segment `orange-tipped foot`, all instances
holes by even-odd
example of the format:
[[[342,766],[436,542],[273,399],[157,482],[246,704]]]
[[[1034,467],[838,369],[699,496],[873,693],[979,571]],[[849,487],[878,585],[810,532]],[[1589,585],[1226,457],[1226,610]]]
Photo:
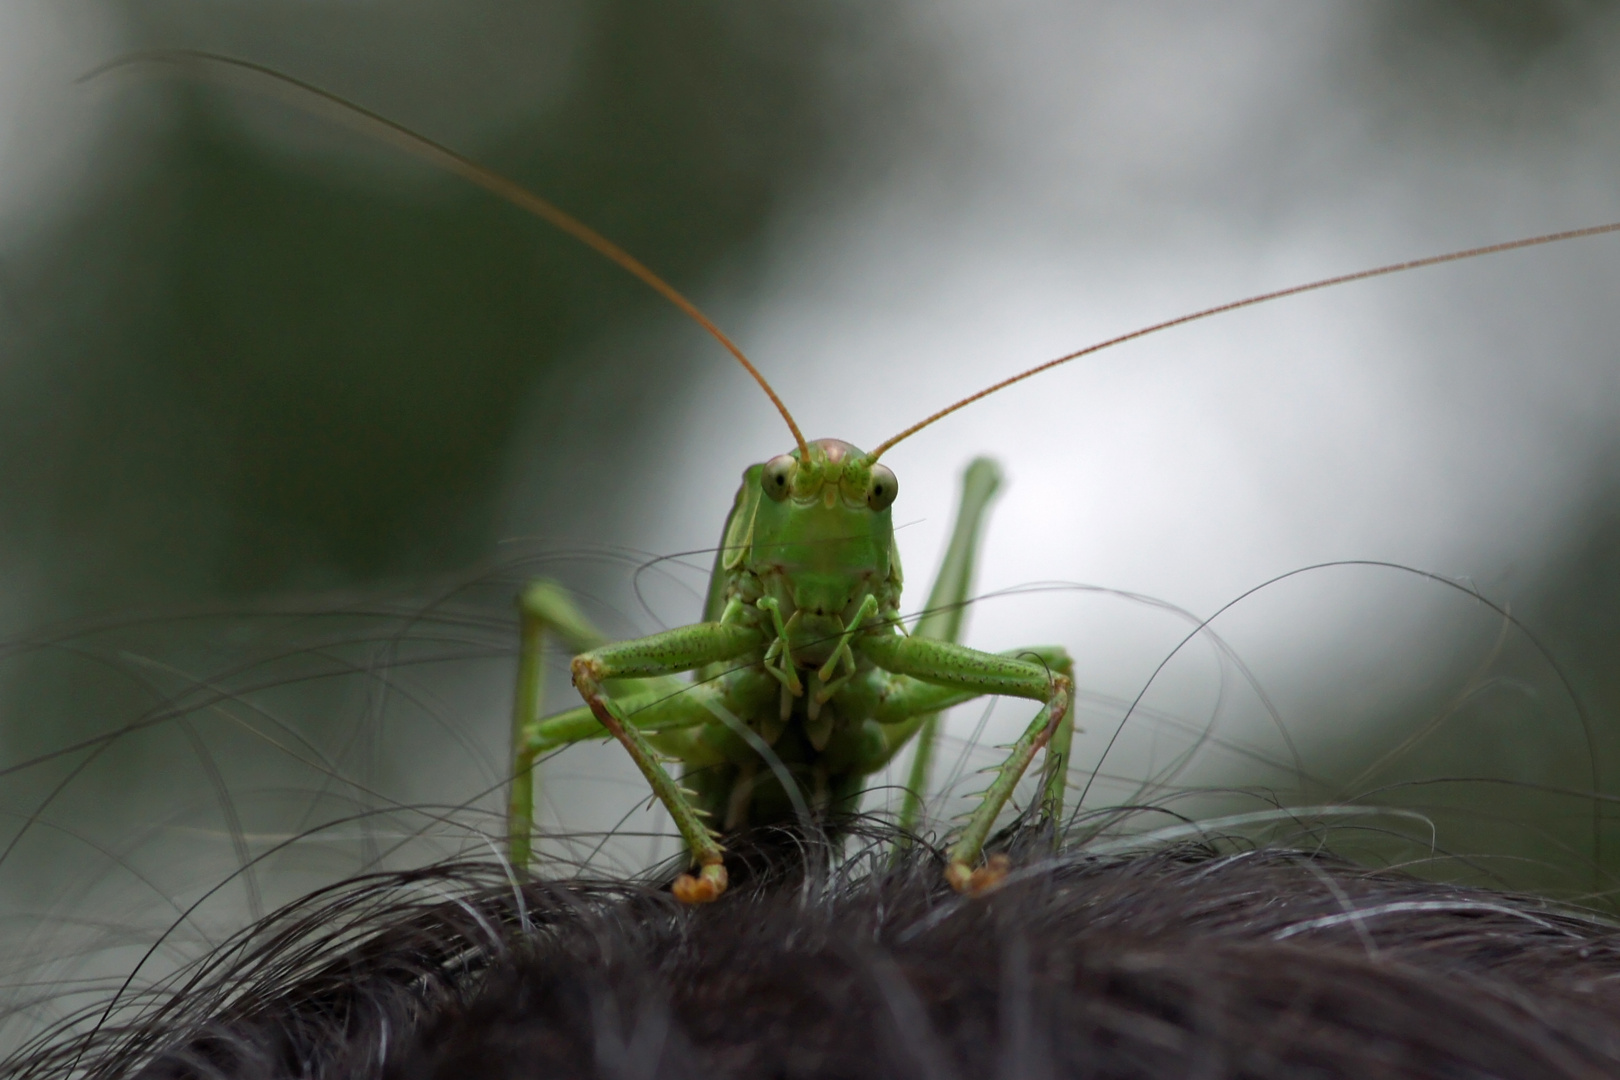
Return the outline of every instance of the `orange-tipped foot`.
[[[679,902],[691,905],[709,903],[719,898],[727,888],[728,876],[723,864],[716,863],[703,866],[697,875],[683,874],[677,878],[672,887],[673,894]]]
[[[994,854],[979,868],[970,868],[965,862],[953,862],[947,867],[946,874],[947,881],[957,891],[969,896],[979,896],[995,889],[1009,875],[1011,864],[1009,858],[1003,854]]]

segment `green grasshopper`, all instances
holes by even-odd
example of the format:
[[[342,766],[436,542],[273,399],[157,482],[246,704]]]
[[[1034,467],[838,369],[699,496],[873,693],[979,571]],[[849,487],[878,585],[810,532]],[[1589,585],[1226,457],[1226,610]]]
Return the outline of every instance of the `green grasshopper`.
[[[923,614],[908,634],[901,616],[902,576],[891,520],[899,482],[880,458],[901,440],[992,393],[1083,356],[1194,320],[1330,286],[1497,252],[1620,231],[1618,222],[1397,263],[1253,296],[1151,325],[1037,365],[945,407],[866,452],[838,439],[806,440],[786,406],[745,354],[689,300],[628,253],[554,205],[456,153],[365,109],[273,70],[229,58],[187,52],[136,55],[109,66],[154,61],[215,78],[261,83],[449,170],[554,225],[645,282],[710,333],[754,379],[783,418],[795,444],[788,452],[746,469],[717,548],[701,622],[630,641],[607,642],[556,583],[535,580],[520,595],[521,643],[513,719],[508,844],[513,869],[525,873],[532,857],[534,776],[540,755],[575,742],[612,736],[624,746],[685,841],[692,868],[674,883],[675,896],[687,903],[711,902],[727,889],[723,837],[742,829],[794,821],[836,830],[837,815],[857,809],[864,779],[883,768],[910,742],[917,744],[898,821],[904,833],[919,822],[942,711],[982,695],[1009,695],[1039,702],[1039,710],[997,768],[947,851],[946,879],[960,892],[982,893],[1007,873],[1005,859],[982,860],[993,825],[1035,759],[1041,757],[1038,812],[1047,823],[1061,822],[1073,733],[1073,660],[1061,646],[1036,646],[989,654],[958,643],[984,516],[1000,480],[996,465],[981,457],[968,466],[947,553]],[[542,657],[549,636],[573,651],[572,680],[585,704],[555,715],[542,716]],[[664,767],[671,759],[685,766],[678,781]]]

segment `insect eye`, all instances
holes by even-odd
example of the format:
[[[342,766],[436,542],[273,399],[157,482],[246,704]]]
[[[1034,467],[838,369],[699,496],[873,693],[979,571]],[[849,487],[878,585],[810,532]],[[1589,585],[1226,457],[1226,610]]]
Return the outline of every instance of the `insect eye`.
[[[791,490],[795,461],[790,455],[781,455],[765,463],[761,475],[761,485],[765,493],[774,500],[779,501],[785,499]]]
[[[894,501],[898,493],[898,483],[894,473],[887,467],[881,464],[875,464],[871,470],[871,478],[867,496],[867,505],[874,511],[886,510]]]

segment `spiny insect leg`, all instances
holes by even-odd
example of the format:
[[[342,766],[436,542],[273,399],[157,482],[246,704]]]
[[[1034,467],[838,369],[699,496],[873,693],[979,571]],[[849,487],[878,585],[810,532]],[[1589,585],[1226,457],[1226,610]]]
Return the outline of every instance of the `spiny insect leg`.
[[[722,848],[685,791],[665,772],[657,751],[636,724],[627,722],[602,687],[605,680],[617,678],[655,678],[735,659],[762,644],[760,633],[749,626],[716,622],[683,627],[628,642],[603,646],[575,658],[572,665],[573,683],[600,724],[623,745],[680,832],[699,873],[682,875],[674,885],[675,897],[688,904],[715,900],[727,887]],[[704,707],[695,701],[683,707],[694,710]]]
[[[1071,701],[1045,749],[1041,777],[1041,817],[1053,830],[1052,842],[1055,847],[1060,841],[1073,737],[1076,730],[1071,689]],[[1036,649],[1054,673],[1068,679],[1072,687],[1074,679],[1074,662],[1064,649]]]
[[[992,865],[988,874],[975,869],[995,821],[1037,754],[1058,740],[1058,730],[1063,730],[1063,754],[1048,757],[1042,801],[1043,812],[1053,800],[1060,815],[1063,810],[1063,786],[1067,775],[1062,763],[1068,756],[1069,735],[1072,731],[1072,702],[1074,685],[1068,675],[1052,674],[1050,696],[996,771],[996,778],[980,797],[962,832],[948,854],[949,865],[943,873],[960,892],[983,892],[1006,875],[1006,865]]]
[[[891,673],[910,676],[921,681],[978,694],[1003,694],[1042,702],[1042,708],[1014,746],[990,787],[984,792],[965,829],[949,852],[948,880],[961,891],[978,891],[995,883],[974,871],[993,823],[1036,754],[1046,747],[1071,712],[1072,678],[1053,669],[1044,657],[1062,652],[1054,649],[1026,650],[1021,654],[988,654],[952,643],[890,634],[874,634],[862,639],[862,649],[878,666]]]

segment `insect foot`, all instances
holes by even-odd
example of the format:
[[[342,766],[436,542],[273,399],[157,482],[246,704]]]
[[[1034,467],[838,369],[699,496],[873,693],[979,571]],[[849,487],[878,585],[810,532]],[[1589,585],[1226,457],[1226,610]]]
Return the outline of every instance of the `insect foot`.
[[[726,890],[728,883],[727,871],[722,863],[703,865],[697,876],[689,873],[680,875],[672,885],[672,893],[679,902],[690,905],[709,903],[719,898]]]
[[[980,896],[992,891],[1001,884],[1010,872],[1011,862],[1006,854],[996,854],[989,857],[985,864],[977,868],[972,868],[965,862],[953,861],[946,870],[947,881],[957,891],[969,896]]]

